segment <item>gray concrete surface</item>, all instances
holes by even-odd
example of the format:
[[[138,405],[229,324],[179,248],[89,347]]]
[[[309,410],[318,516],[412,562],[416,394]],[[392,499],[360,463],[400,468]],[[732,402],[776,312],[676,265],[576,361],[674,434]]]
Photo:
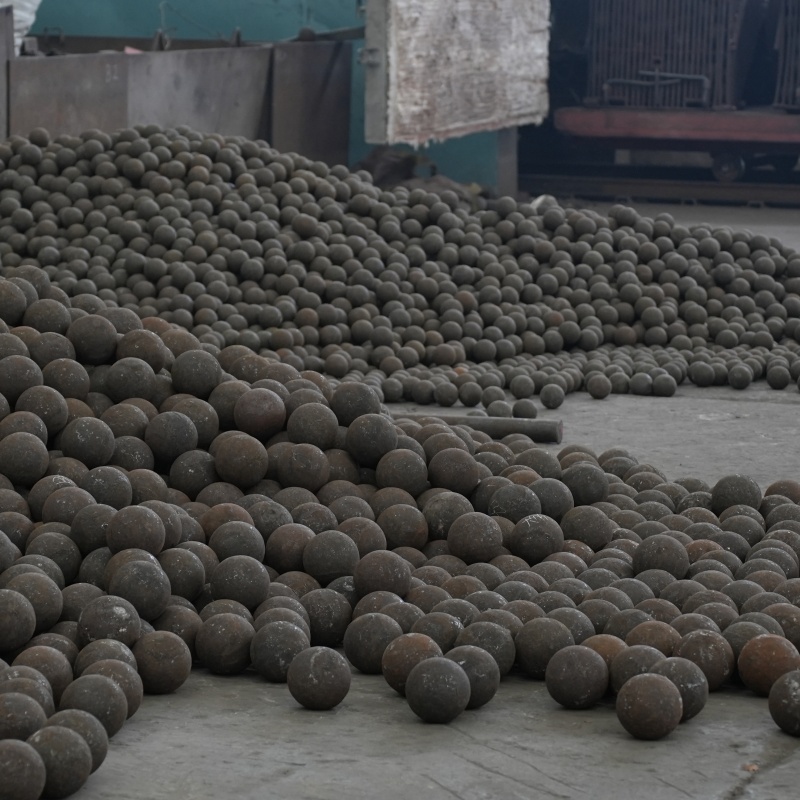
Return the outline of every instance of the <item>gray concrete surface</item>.
[[[613,395],[599,402],[584,392],[569,394],[561,407],[555,410],[540,410],[538,420],[562,420],[564,433],[561,444],[542,444],[554,453],[571,444],[588,445],[598,453],[613,447],[624,447],[641,462],[650,463],[664,471],[670,479],[693,476],[711,483],[732,472],[748,473],[765,488],[779,478],[797,476],[800,464],[793,444],[800,441],[800,394],[794,385],[780,392],[770,389],[763,380],[740,392],[727,387],[698,388],[688,382],[681,385],[672,398]],[[402,409],[409,414],[448,417],[463,414],[463,407],[445,408],[408,404]]]
[[[681,385],[673,398],[640,397],[629,395],[613,396],[604,401],[594,401],[585,393],[569,395],[561,409],[545,413],[549,416],[561,414],[564,424],[564,444],[580,443],[589,444],[599,452],[614,446],[625,446],[637,459],[662,468],[671,479],[689,476],[699,477],[711,483],[732,472],[748,473],[765,488],[780,477],[797,478],[800,468],[796,447],[800,439],[800,395],[794,386],[780,392],[770,390],[762,380],[741,392],[725,387],[711,387],[702,390],[692,385]]]
[[[590,711],[572,712],[561,709],[549,696],[542,682],[507,678],[495,699],[482,709],[466,712],[447,727],[422,724],[380,676],[355,675],[349,696],[335,711],[319,713],[305,711],[295,704],[285,686],[268,685],[253,677],[214,678],[199,670],[174,696],[147,698],[139,711],[115,738],[106,761],[78,797],[123,800],[176,797],[198,800],[269,798],[379,800],[453,800],[557,798],[612,798],[642,800],[693,798],[781,800],[795,796],[800,772],[800,741],[780,733],[769,716],[765,700],[730,689],[713,695],[702,713],[659,742],[634,741],[621,727],[609,702]]]
[[[563,711],[551,700],[543,684],[516,677],[505,679],[496,698],[482,709],[465,713],[448,727],[432,726],[420,722],[379,676],[354,675],[349,697],[333,712],[316,713],[300,710],[283,685],[268,685],[252,675],[218,679],[199,669],[175,695],[149,698],[113,741],[107,760],[78,796],[82,800],[142,800],[146,798],[279,798],[287,800],[406,800],[495,800],[541,798],[616,798],[620,800],[787,800],[796,796],[800,778],[800,741],[781,733],[770,718],[765,700],[734,687],[713,694],[703,712],[662,741],[651,743],[631,739],[618,722],[610,701],[588,712]],[[618,445],[665,470],[670,477],[695,475],[711,482],[732,471],[749,473],[765,487],[777,478],[800,476],[797,452],[800,400],[796,387],[775,393],[758,384],[743,392],[681,386],[673,399],[614,396],[598,402],[583,394],[569,396],[563,406],[542,416],[564,419],[564,443],[584,443],[599,450]],[[769,233],[800,247],[797,212],[667,207],[679,220],[717,220]]]

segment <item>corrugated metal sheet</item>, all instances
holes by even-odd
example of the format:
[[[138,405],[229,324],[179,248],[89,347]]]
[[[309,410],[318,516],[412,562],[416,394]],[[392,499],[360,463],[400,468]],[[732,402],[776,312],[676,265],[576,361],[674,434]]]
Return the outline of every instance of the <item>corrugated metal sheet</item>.
[[[367,9],[367,38],[364,61],[367,72],[367,140],[374,143],[405,143],[415,146],[477,132],[541,122],[548,113],[548,60],[550,0],[370,0]]]
[[[780,11],[780,19],[776,44],[779,56],[778,79],[775,100],[775,106],[795,110],[800,109],[800,2],[796,0],[782,0]]]

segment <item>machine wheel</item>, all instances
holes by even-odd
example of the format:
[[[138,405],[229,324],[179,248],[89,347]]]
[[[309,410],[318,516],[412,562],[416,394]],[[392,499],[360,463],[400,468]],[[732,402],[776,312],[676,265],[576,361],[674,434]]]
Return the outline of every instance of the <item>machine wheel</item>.
[[[740,180],[744,175],[746,171],[746,166],[745,159],[740,154],[732,153],[721,153],[713,156],[712,173],[717,180],[724,183],[734,182]]]

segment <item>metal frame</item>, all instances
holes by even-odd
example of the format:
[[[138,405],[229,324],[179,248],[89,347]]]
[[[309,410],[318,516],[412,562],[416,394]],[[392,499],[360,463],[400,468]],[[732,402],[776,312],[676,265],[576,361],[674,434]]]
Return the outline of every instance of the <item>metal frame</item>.
[[[613,89],[618,86],[635,87],[643,87],[652,90],[653,100],[652,105],[660,109],[664,104],[664,90],[680,86],[685,82],[690,83],[699,82],[702,88],[701,106],[706,108],[710,104],[711,82],[707,76],[664,72],[657,70],[639,70],[637,79],[609,79],[603,83],[603,97],[606,105],[612,104]]]
[[[589,77],[586,103],[590,105],[602,104],[646,108],[735,108],[741,105],[744,86],[766,11],[761,0],[592,0],[589,42]],[[658,76],[669,77],[669,81],[660,80]]]

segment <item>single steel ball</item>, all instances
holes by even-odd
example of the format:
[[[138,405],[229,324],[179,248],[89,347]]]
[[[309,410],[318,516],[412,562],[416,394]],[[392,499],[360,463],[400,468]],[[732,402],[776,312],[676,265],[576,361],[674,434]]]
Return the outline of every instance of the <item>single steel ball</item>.
[[[124,693],[127,704],[127,715],[128,719],[136,713],[142,703],[144,691],[142,680],[137,669],[122,661],[114,659],[106,659],[93,662],[83,670],[82,675],[103,675],[114,681]]]
[[[286,682],[289,668],[295,657],[304,650],[310,647],[310,632],[302,628],[304,621],[297,614],[298,624],[285,620],[277,620],[269,622],[258,628],[251,642],[250,655],[253,669],[266,680],[279,683]],[[256,622],[263,618],[263,613]],[[287,609],[288,613],[295,614]]]
[[[346,659],[336,651],[326,647],[318,646],[306,648],[293,658],[287,673],[287,684],[292,697],[304,707],[313,710],[329,710],[340,704],[349,691],[351,682],[351,671]]]
[[[783,675],[800,669],[800,654],[795,646],[784,637],[770,634],[764,634],[750,639],[742,648],[737,660],[738,674],[747,688],[762,696],[768,696],[775,681]]]
[[[403,634],[401,626],[393,619],[381,613],[366,613],[351,621],[344,635],[343,644],[345,654],[352,665],[361,672],[368,674],[380,674],[383,655],[388,645]]]
[[[564,707],[572,709],[587,709],[595,705],[606,693],[609,683],[609,670],[603,657],[593,649],[579,645],[573,645],[564,648],[555,653],[548,663],[545,672],[545,683],[551,697]]]
[[[91,750],[85,739],[78,733],[67,727],[55,725],[43,727],[26,741],[37,751],[45,765],[46,778],[42,794],[43,798],[62,798],[73,794],[85,784],[92,770],[93,763]]]
[[[405,685],[405,695],[412,711],[424,721],[429,723],[444,724],[451,722],[467,708],[471,694],[471,684],[466,672],[456,661],[442,657],[433,657],[416,664],[410,672]]]
[[[104,727],[92,714],[76,709],[68,709],[56,713],[49,718],[46,723],[47,726],[58,726],[70,729],[79,734],[85,741],[89,747],[92,757],[92,772],[96,771],[104,761],[108,751],[109,739]]]
[[[681,694],[676,685],[665,676],[651,673],[633,675],[620,689],[616,699],[616,715],[627,732],[638,739],[653,740],[661,739],[675,729],[681,721],[683,713]]]
[[[214,674],[237,674],[243,672],[250,664],[250,648],[255,632],[252,624],[237,614],[223,613],[212,616],[204,621],[197,633],[195,643],[198,660]]]
[[[47,768],[44,760],[36,748],[27,742],[12,738],[0,739],[0,774],[3,778],[0,788],[0,799],[5,800],[39,800],[45,787],[47,776]]]
[[[154,631],[142,635],[132,648],[136,660],[144,691],[149,694],[164,694],[173,692],[185,682],[191,672],[192,662],[191,651],[182,638],[176,634],[168,631]]]
[[[412,632],[400,636],[395,639],[386,647],[381,660],[381,671],[388,684],[401,695],[405,695],[405,687],[408,676],[413,667],[425,659],[441,656],[442,651],[438,644],[430,637],[424,634]]]
[[[681,721],[684,722],[694,717],[705,707],[709,694],[708,683],[702,670],[695,664],[687,659],[676,657],[670,657],[656,663],[651,669],[652,673],[665,676],[675,684],[681,695],[683,706],[683,711]]]
[[[775,681],[770,689],[768,705],[771,716],[780,729],[792,736],[800,736],[800,670],[794,670],[784,674]]]
[[[82,675],[70,684],[62,695],[58,710],[75,709],[86,711],[94,715],[103,725],[109,737],[113,737],[122,727],[127,717],[128,708],[124,692],[114,680],[103,675],[96,674],[92,675]]]
[[[470,697],[466,709],[476,709],[488,703],[495,695],[499,687],[501,675],[500,670],[494,657],[486,650],[480,647],[466,644],[455,647],[446,653],[445,657],[457,663],[466,673],[470,683]]]
[[[25,740],[43,726],[47,720],[47,716],[40,703],[28,695],[13,691],[0,694],[0,739],[14,739]]]

